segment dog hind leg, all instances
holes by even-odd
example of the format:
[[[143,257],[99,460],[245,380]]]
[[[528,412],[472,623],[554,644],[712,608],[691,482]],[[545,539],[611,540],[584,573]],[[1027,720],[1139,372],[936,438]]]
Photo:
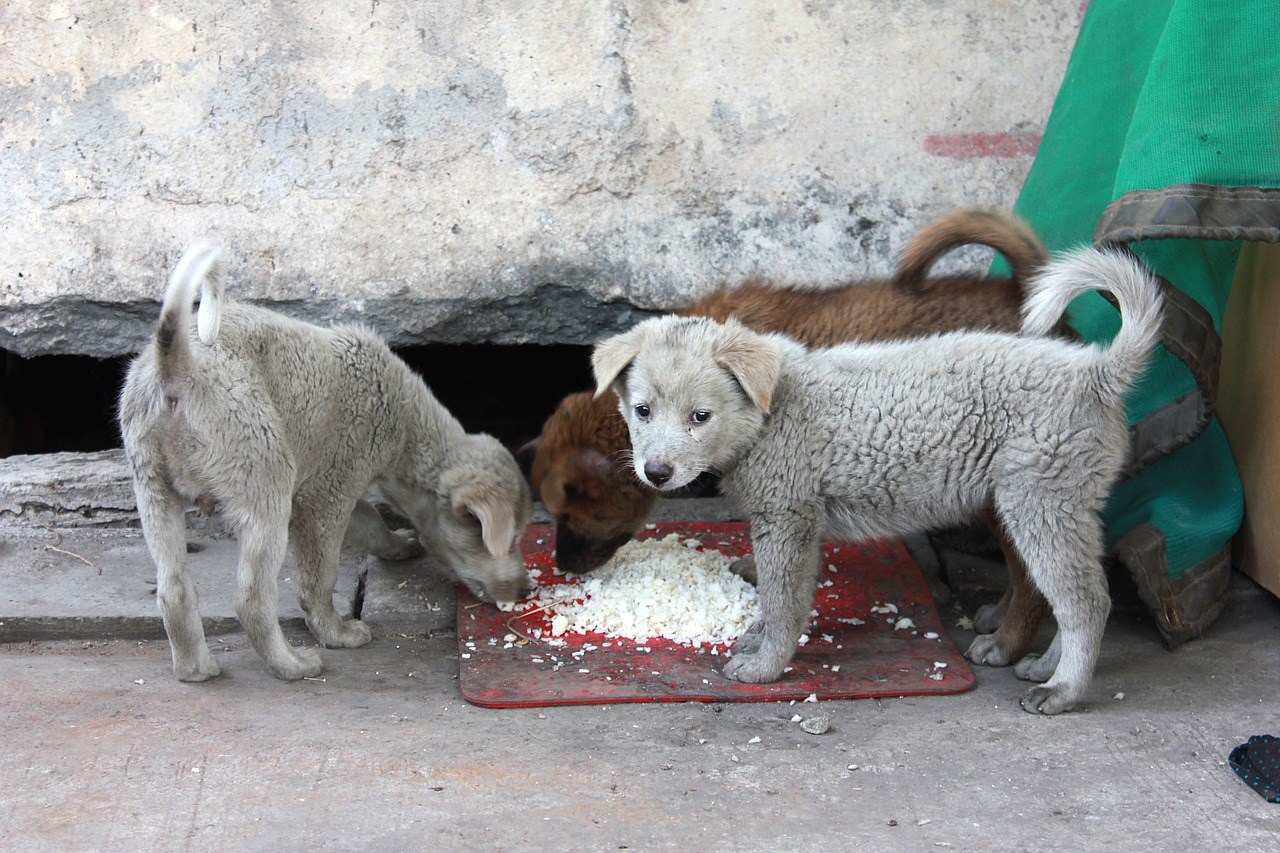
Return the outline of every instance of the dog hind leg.
[[[278,573],[284,559],[287,546],[289,499],[288,494],[271,498],[259,515],[249,515],[239,531],[241,549],[235,603],[236,613],[253,647],[276,676],[285,680],[295,680],[318,675],[323,668],[319,653],[314,648],[294,648],[285,639],[278,620]]]
[[[1001,529],[997,534],[997,540],[1004,555],[1009,574],[1008,587],[1000,603],[1005,605],[1003,614],[993,632],[975,638],[965,655],[971,662],[989,666],[1007,666],[1020,658],[1033,640],[1047,606],[1046,600],[1030,581],[1021,557]],[[975,628],[979,627],[975,618]]]
[[[333,595],[337,580],[340,550],[345,530],[343,521],[354,516],[348,504],[335,501],[317,502],[315,494],[303,491],[296,497],[289,527],[297,564],[298,594],[308,627],[319,642],[327,648],[353,648],[365,645],[373,638],[370,629],[360,620],[344,621],[333,606]]]
[[[1059,631],[1055,641],[1059,654],[1053,674],[1044,684],[1031,688],[1021,700],[1022,708],[1032,713],[1054,714],[1071,709],[1084,695],[1093,673],[1110,607],[1106,578],[1099,559],[1103,551],[1103,531],[1097,510],[1102,500],[1083,502],[1057,499],[1047,494],[1028,497],[1025,493],[1018,499],[997,502],[1011,542],[1022,556],[1032,581],[1042,591],[1057,618]]]
[[[170,645],[175,675],[182,681],[199,682],[217,677],[222,672],[207,643],[199,611],[197,594],[187,566],[184,503],[180,497],[153,478],[148,484],[139,482],[135,490],[142,528],[157,569],[157,600]]]

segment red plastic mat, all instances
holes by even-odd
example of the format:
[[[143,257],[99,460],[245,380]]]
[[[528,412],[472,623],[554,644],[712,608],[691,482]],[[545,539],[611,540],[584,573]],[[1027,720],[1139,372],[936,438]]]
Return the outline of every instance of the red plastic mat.
[[[943,629],[926,582],[899,540],[875,543],[827,545],[809,636],[780,680],[770,684],[743,684],[720,675],[726,647],[705,645],[698,649],[658,639],[640,642],[591,634],[564,634],[562,647],[529,638],[536,627],[551,637],[546,615],[503,612],[460,589],[458,605],[460,684],[464,698],[476,705],[496,708],[633,702],[802,700],[815,694],[818,700],[961,693],[974,685],[974,675]],[[638,538],[662,537],[673,532],[736,557],[750,552],[749,526],[740,522],[658,524]],[[540,584],[567,582],[552,574],[554,525],[532,525],[521,545],[529,566],[541,570]],[[871,612],[887,604],[895,605],[897,613]],[[914,627],[894,628],[901,619],[910,619]]]

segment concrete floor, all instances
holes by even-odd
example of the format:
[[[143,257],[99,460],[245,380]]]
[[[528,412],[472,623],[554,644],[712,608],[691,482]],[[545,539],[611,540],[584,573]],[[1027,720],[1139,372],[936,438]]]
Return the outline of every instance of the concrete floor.
[[[203,686],[176,682],[154,612],[119,620],[76,618],[67,600],[91,599],[101,576],[123,590],[144,586],[149,567],[135,532],[71,534],[50,551],[48,539],[7,540],[0,550],[0,603],[5,643],[0,645],[0,848],[25,850],[238,849],[653,849],[889,849],[1097,850],[1278,849],[1280,812],[1239,781],[1225,762],[1231,749],[1255,733],[1280,733],[1280,603],[1243,577],[1236,578],[1225,613],[1204,638],[1170,653],[1124,580],[1113,581],[1117,602],[1086,708],[1054,719],[1024,714],[1017,701],[1026,686],[1007,669],[976,668],[977,688],[961,696],[819,703],[834,725],[822,736],[803,733],[789,704],[652,704],[495,711],[469,706],[458,693],[451,590],[435,582],[400,587],[413,568],[380,564],[371,570],[366,610],[376,640],[359,650],[327,650],[321,680],[285,683],[271,677],[234,624],[223,622],[212,644],[225,674]],[[957,600],[965,610],[992,593],[972,571],[957,584]],[[212,581],[204,584],[206,616],[220,608]],[[40,621],[35,589],[45,589],[44,607],[63,614]],[[955,626],[950,634],[963,650],[973,634]],[[310,639],[286,612],[293,641]],[[206,563],[231,571],[216,547]],[[946,606],[944,622],[955,625],[959,611]],[[35,565],[45,582],[23,575]]]

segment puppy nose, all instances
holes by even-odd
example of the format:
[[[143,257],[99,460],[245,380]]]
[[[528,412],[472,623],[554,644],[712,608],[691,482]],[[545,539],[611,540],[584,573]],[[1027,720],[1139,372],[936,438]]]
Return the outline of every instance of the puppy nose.
[[[655,485],[659,486],[670,480],[673,472],[672,466],[664,463],[646,462],[644,467],[644,471],[647,479]]]

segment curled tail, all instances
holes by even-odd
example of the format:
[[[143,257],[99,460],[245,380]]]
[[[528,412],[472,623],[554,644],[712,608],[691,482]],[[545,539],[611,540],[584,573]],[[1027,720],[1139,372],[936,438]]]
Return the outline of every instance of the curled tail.
[[[969,244],[980,244],[995,249],[1011,263],[1014,281],[1023,286],[1027,279],[1048,260],[1048,253],[1039,239],[1027,224],[1011,215],[995,211],[959,210],[935,218],[916,233],[902,253],[894,279],[896,285],[913,293],[924,289],[926,277],[934,263],[952,249]]]
[[[198,289],[202,292],[197,324],[199,336],[204,343],[211,343],[216,339],[219,329],[226,274],[220,249],[201,243],[193,246],[185,253],[173,271],[164,295],[156,336],[157,362],[162,386],[167,397],[177,399],[185,388],[192,369],[188,317]]]
[[[1109,347],[1105,348],[1097,367],[1101,387],[1119,398],[1145,366],[1154,346],[1160,339],[1163,316],[1163,299],[1158,282],[1133,254],[1118,249],[1080,248],[1050,262],[1027,285],[1028,295],[1024,303],[1022,333],[1026,335],[1043,335],[1061,319],[1069,303],[1079,295],[1092,291],[1106,291],[1114,297],[1121,315],[1121,328]]]

